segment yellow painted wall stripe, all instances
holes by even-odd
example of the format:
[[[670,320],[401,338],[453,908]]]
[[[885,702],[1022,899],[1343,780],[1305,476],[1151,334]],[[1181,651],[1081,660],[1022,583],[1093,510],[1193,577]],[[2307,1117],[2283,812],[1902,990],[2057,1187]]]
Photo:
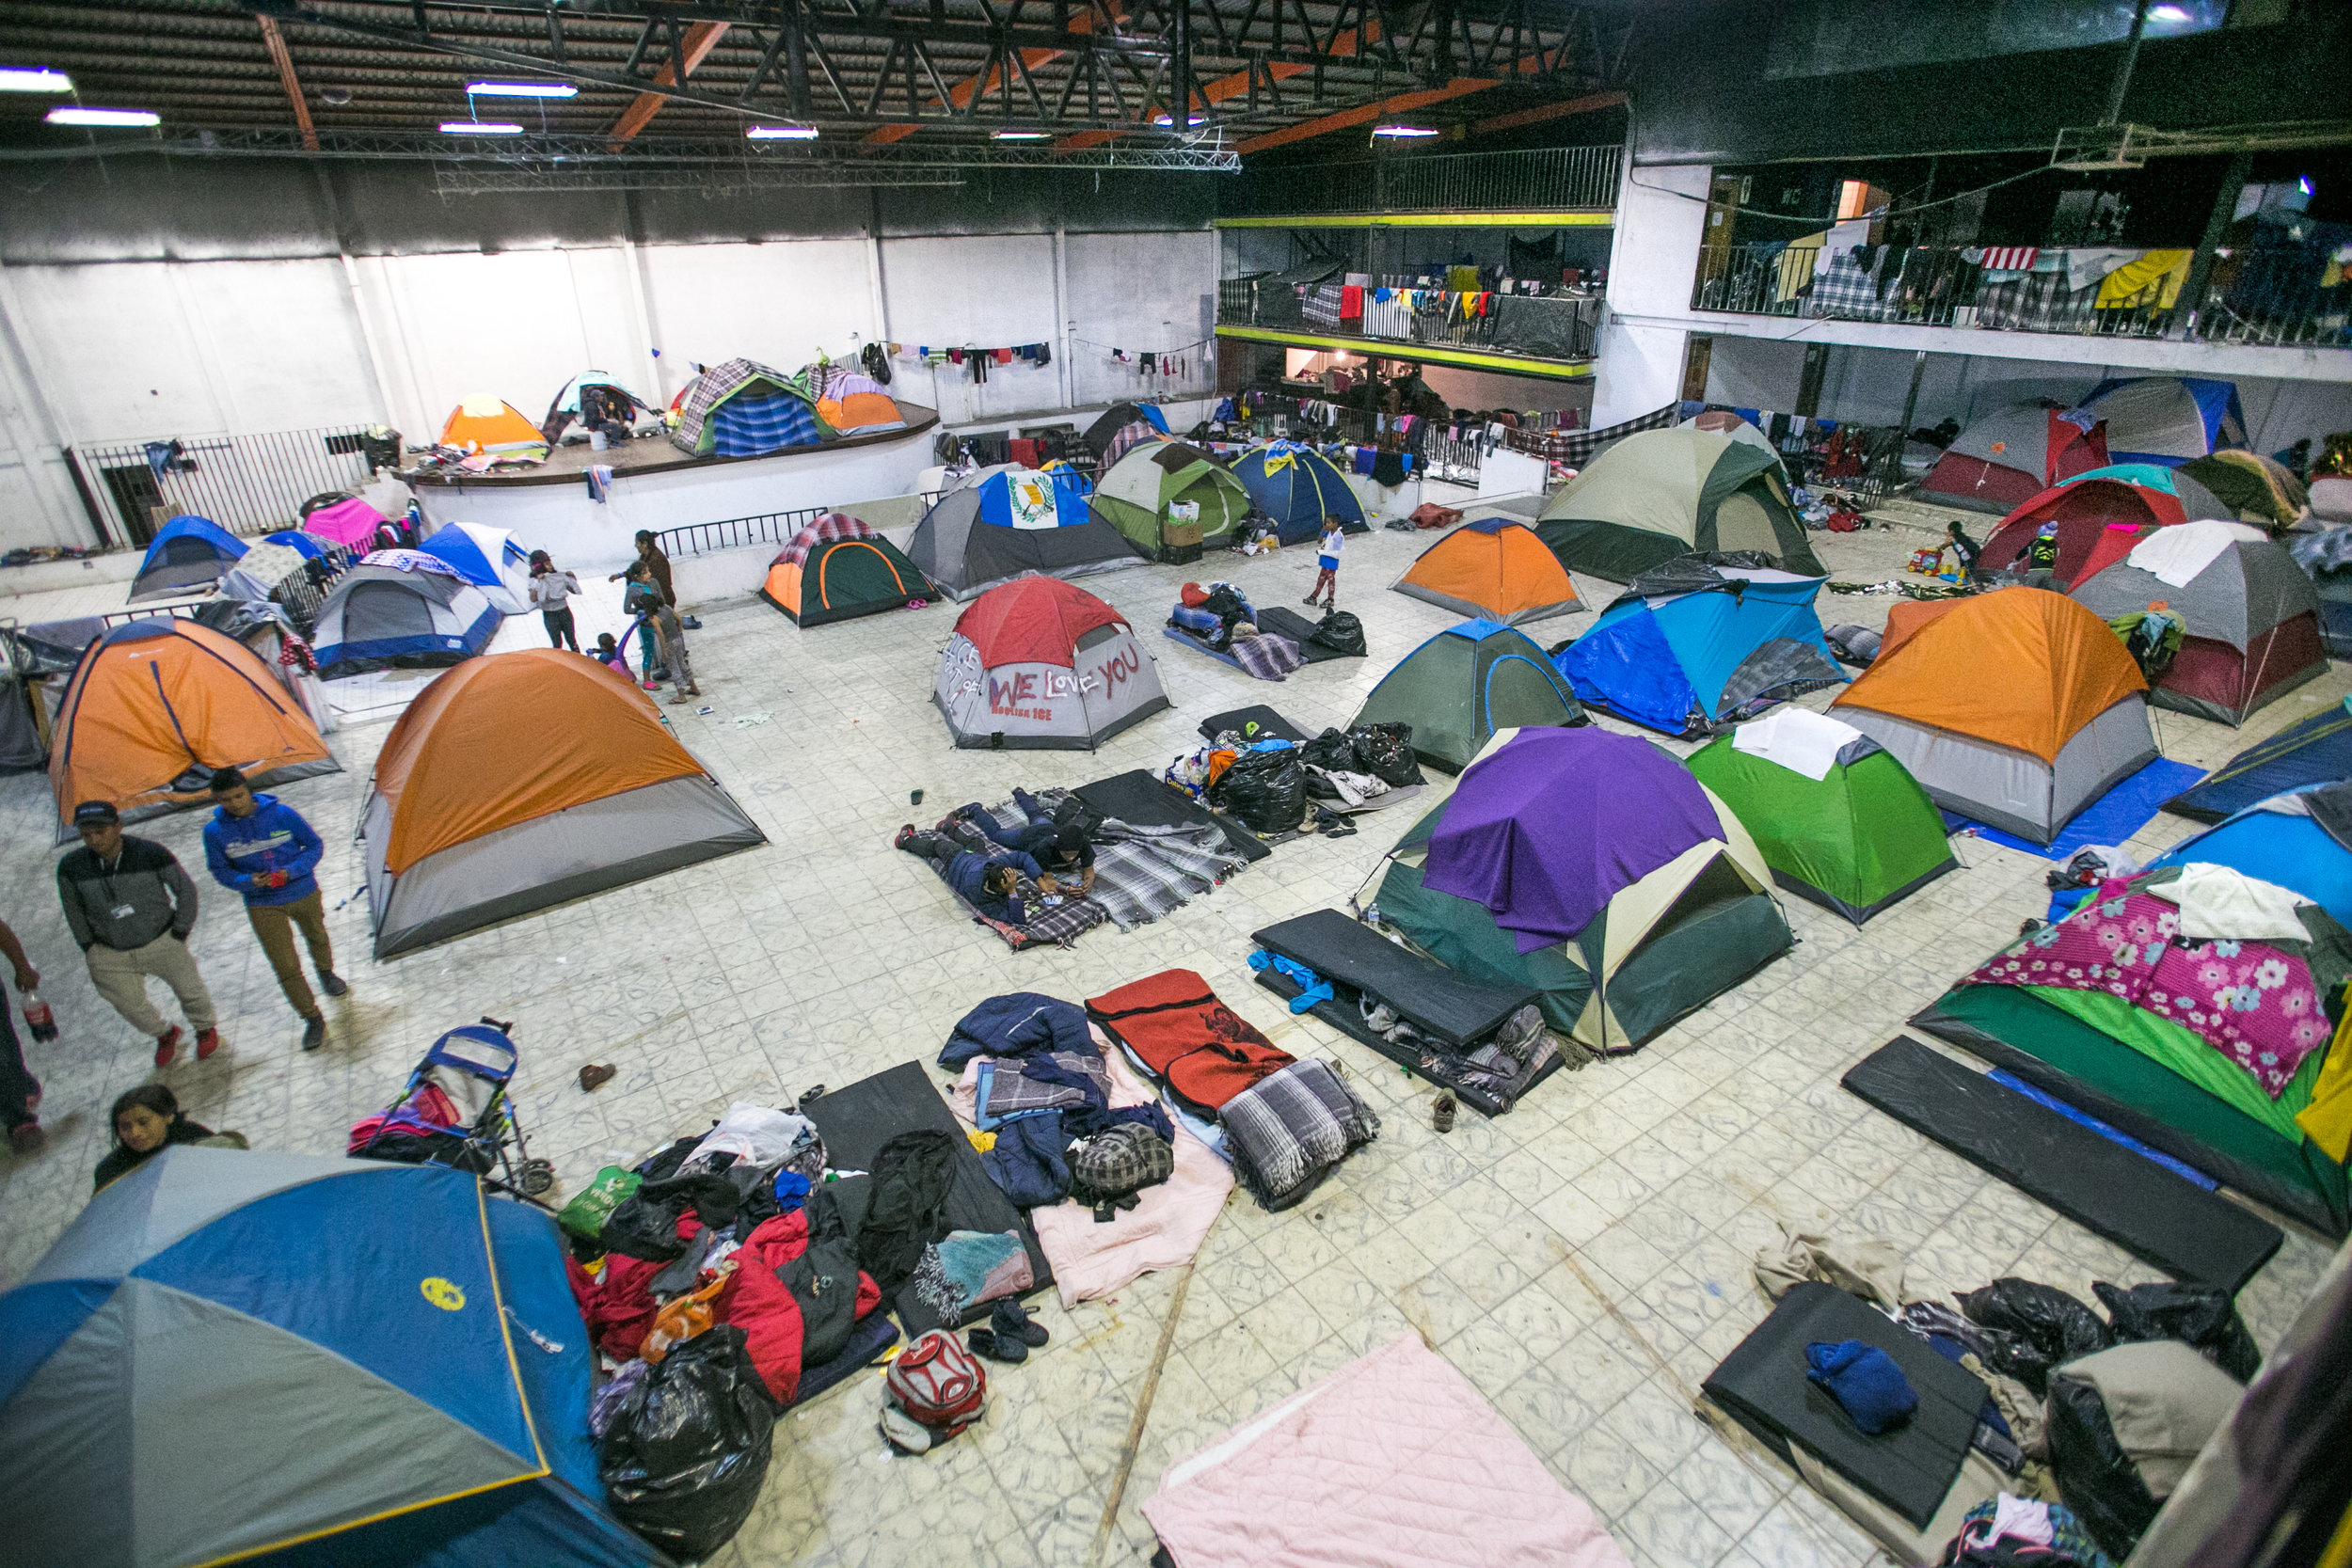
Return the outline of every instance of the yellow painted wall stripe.
[[[1213,228],[1391,228],[1532,227],[1609,227],[1616,221],[1613,210],[1498,213],[1455,213],[1216,217],[1213,221]]]
[[[1370,356],[1494,371],[1554,379],[1574,379],[1592,375],[1593,363],[1543,360],[1449,348],[1439,345],[1290,332],[1275,329],[1220,325],[1216,330],[1218,337],[1298,347],[1308,347],[1363,354]]]

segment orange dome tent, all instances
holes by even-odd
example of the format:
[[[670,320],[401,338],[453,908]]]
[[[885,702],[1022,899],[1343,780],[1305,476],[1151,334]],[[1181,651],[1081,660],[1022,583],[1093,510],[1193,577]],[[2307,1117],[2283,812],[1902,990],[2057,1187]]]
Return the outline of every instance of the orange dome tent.
[[[157,618],[122,624],[89,644],[71,678],[56,716],[49,772],[59,817],[58,843],[70,840],[72,810],[83,800],[109,800],[129,820],[209,802],[209,773],[216,768],[237,766],[258,787],[340,769],[304,708],[253,652],[226,635],[183,618]]]
[[[2146,713],[2145,682],[2122,643],[2098,615],[2062,594],[2021,586],[1958,599],[1894,606],[1877,660],[1833,703],[1841,717],[1895,754],[1941,806],[2009,832],[2047,845],[2078,812],[2158,754]]]
[[[612,668],[550,647],[467,660],[437,678],[411,703],[385,740],[363,825],[364,857],[378,958],[392,957],[511,918],[764,843],[765,835],[665,726],[651,700]]]
[[[546,449],[548,442],[538,427],[510,404],[493,395],[478,394],[467,397],[450,413],[440,436],[440,444],[470,452],[513,452]]]
[[[1566,572],[1553,553],[1530,528],[1505,517],[1491,517],[1468,524],[1433,544],[1392,587],[1400,592],[1470,617],[1514,626],[1584,609]]]

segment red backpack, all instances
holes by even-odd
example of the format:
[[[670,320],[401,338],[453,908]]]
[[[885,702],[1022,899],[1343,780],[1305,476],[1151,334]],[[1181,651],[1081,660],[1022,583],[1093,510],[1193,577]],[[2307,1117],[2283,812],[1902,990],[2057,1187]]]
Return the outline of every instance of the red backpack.
[[[1191,971],[1170,970],[1113,990],[1086,1004],[1089,1020],[1125,1046],[1166,1083],[1181,1101],[1213,1114],[1235,1096],[1295,1060],[1223,1004],[1203,977]]]
[[[885,1378],[886,1391],[913,1420],[937,1433],[940,1440],[954,1435],[979,1417],[987,1386],[984,1370],[953,1335],[935,1329],[915,1338],[892,1363]]]

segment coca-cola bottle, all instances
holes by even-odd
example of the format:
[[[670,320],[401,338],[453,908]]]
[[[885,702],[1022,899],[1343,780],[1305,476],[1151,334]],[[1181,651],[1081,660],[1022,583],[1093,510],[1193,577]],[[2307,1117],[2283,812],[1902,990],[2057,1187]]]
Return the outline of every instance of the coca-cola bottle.
[[[23,1012],[32,1038],[37,1042],[56,1041],[59,1034],[51,1006],[40,998],[37,991],[25,990],[21,997]]]

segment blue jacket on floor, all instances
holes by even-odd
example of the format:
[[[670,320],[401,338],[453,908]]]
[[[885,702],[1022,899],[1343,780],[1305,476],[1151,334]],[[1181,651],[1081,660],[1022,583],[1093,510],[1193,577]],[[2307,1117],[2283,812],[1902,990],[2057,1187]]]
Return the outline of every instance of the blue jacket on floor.
[[[312,871],[323,856],[323,841],[298,813],[279,802],[273,794],[255,794],[256,812],[243,819],[231,816],[225,807],[217,807],[203,830],[207,867],[216,881],[241,894],[248,907],[271,907],[294,903],[319,891]],[[273,888],[257,883],[256,877],[273,871],[290,873],[285,886]]]

